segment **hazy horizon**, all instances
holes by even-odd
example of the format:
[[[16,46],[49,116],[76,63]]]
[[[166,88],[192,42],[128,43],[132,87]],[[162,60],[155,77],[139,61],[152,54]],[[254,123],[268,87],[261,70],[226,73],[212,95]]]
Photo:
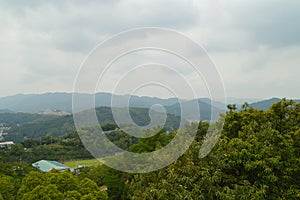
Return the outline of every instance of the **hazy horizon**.
[[[0,98],[4,98],[9,97],[20,95],[35,95],[54,94],[73,94],[73,92],[71,91],[51,91],[47,92],[31,93],[18,93],[6,96],[0,96]],[[277,98],[281,99],[285,98],[290,99],[300,99],[300,98],[296,97],[297,98],[282,96],[272,96],[264,98],[260,97],[239,97],[227,96],[226,99],[243,99],[262,100],[269,100],[267,99]],[[177,98],[175,97],[162,97],[151,95],[143,95],[135,94],[131,96],[146,97],[157,98],[164,99]],[[125,94],[117,93],[112,93],[104,91],[105,92],[87,93],[79,93],[82,94],[93,94],[104,93],[116,95],[131,95],[129,94],[123,93]],[[178,99],[187,100],[191,100],[193,99],[187,98],[179,98],[178,96]],[[208,96],[202,96],[199,98],[211,98]],[[215,100],[219,100],[221,99],[217,99]]]

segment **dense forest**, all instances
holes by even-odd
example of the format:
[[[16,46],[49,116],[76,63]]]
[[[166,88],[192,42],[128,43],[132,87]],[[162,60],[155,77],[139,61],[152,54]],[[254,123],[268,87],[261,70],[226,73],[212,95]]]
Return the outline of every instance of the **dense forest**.
[[[64,135],[67,133],[75,131],[74,121],[72,115],[61,116],[45,115],[40,114],[20,113],[0,113],[0,122],[10,127],[8,134],[4,136],[4,140],[8,141],[11,140],[15,142],[19,143],[27,139],[40,139],[45,136],[54,137],[59,137]],[[146,125],[150,123],[150,118],[148,114],[149,110],[148,108],[139,108],[131,107],[129,111],[132,118],[134,122],[141,126]],[[109,123],[113,123],[114,119],[111,108],[107,107],[100,107],[96,109],[96,113],[99,122],[103,125]],[[180,122],[180,117],[176,116],[172,114],[167,114],[166,122],[164,127],[168,130],[178,129]],[[84,111],[79,114],[84,115],[89,111]],[[163,115],[157,112],[157,115]]]
[[[225,116],[225,122],[220,138],[212,151],[205,158],[199,159],[199,150],[206,137],[206,133],[209,126],[208,122],[199,122],[197,134],[191,146],[185,154],[172,164],[160,170],[143,174],[134,174],[121,172],[102,165],[91,166],[82,168],[80,174],[52,171],[48,173],[42,173],[31,167],[31,163],[39,159],[46,158],[61,161],[71,159],[86,159],[92,156],[84,149],[75,131],[61,137],[44,137],[39,140],[30,139],[14,146],[10,149],[5,148],[0,150],[0,199],[150,199],[300,199],[300,104],[292,101],[283,99],[283,100],[273,104],[269,110],[258,110],[245,103],[240,111],[233,105],[228,105],[228,110]],[[138,139],[129,137],[112,124],[106,124],[107,130],[113,130],[107,134],[110,140],[121,147],[133,152],[151,152],[168,144],[176,134],[178,130],[174,130],[169,133],[163,130],[156,135],[148,139]]]

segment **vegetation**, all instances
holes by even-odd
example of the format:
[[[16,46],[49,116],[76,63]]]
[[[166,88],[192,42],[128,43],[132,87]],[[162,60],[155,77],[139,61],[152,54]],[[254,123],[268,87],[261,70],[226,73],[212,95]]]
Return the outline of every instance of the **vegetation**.
[[[81,180],[77,177],[68,172],[57,172],[53,171],[49,173],[34,172],[30,172],[22,181],[21,186],[18,191],[17,195],[17,199],[26,200],[47,199],[51,200],[74,199],[96,199],[108,199],[107,192],[105,191],[101,191],[97,184],[91,180],[87,178]]]
[[[43,159],[56,155],[54,149],[59,150],[58,146],[51,146],[55,144],[64,148],[78,145],[77,149],[83,148],[75,133],[50,141],[45,139],[42,144],[37,140],[28,140],[10,149],[1,149],[0,154],[0,199],[118,199],[300,199],[300,104],[284,99],[274,104],[269,110],[257,110],[247,104],[243,105],[242,110],[238,111],[235,105],[229,105],[227,114],[223,116],[225,121],[221,137],[211,153],[207,157],[199,159],[199,151],[209,126],[208,122],[200,122],[198,127],[197,136],[188,151],[174,163],[160,170],[144,174],[133,174],[120,172],[102,165],[89,166],[81,169],[80,174],[63,173],[53,172],[43,174],[30,167],[31,162],[20,164],[19,160],[25,145],[27,149],[53,147],[53,151],[48,151]],[[168,134],[163,130],[156,135],[148,139],[140,139],[132,143],[127,143],[124,134],[117,129],[106,133],[114,142],[133,152],[149,152],[154,151],[169,143],[178,131],[173,131]],[[72,154],[66,155],[75,157],[79,157],[74,148]],[[104,191],[100,190],[101,186],[106,186],[108,190]]]
[[[71,116],[51,116],[45,115],[33,114],[13,113],[17,120],[19,118],[23,119],[23,123],[15,123],[10,125],[10,130],[8,131],[8,135],[4,136],[4,139],[7,141],[11,140],[12,141],[19,143],[27,139],[40,139],[45,136],[58,137],[70,132],[75,131],[75,126],[74,128],[73,120]]]
[[[60,137],[70,132],[76,131],[72,115],[62,116],[51,116],[35,114],[17,113],[7,113],[1,114],[0,112],[0,123],[5,123],[9,124],[11,128],[8,132],[9,134],[4,136],[4,139],[7,141],[11,140],[15,142],[19,143],[27,139],[40,139],[45,136],[56,137]],[[111,128],[116,128],[116,127],[112,113],[111,108],[107,107],[100,107],[96,109],[98,120],[105,130],[114,130]],[[136,124],[144,126],[150,123],[150,118],[148,114],[149,109],[145,108],[130,108],[130,113],[133,120]],[[176,117],[175,115],[168,114],[165,127],[168,130],[178,129],[180,122],[180,117]],[[89,112],[82,112],[82,116],[83,115]],[[161,115],[159,112],[157,115]]]
[[[0,157],[6,162],[11,162],[30,163],[35,162],[41,159],[56,160],[63,162],[64,160],[79,159],[88,159],[92,158],[89,152],[83,146],[79,137],[76,132],[72,132],[62,137],[58,138],[46,136],[38,140],[29,139],[19,144],[16,144],[11,147],[11,149],[5,148],[0,148]]]
[[[269,110],[265,111],[257,110],[247,106],[240,112],[236,111],[234,106],[228,106],[231,108],[227,115],[222,136],[214,150],[207,157],[202,160],[198,158],[201,142],[195,141],[189,150],[178,160],[173,164],[161,170],[147,174],[136,175],[133,184],[133,199],[300,199],[300,127],[300,104],[284,100],[273,105]]]
[[[6,112],[4,113],[0,113],[0,123],[6,125],[7,127],[11,127],[18,126],[29,123],[38,122],[46,120],[51,120],[59,117],[55,116],[45,115],[38,114],[22,113],[23,112],[16,113],[12,113]]]
[[[78,165],[83,166],[87,166],[102,165],[102,163],[97,159],[85,159],[83,160],[76,160],[68,161],[64,163],[65,165],[71,168],[76,168]]]

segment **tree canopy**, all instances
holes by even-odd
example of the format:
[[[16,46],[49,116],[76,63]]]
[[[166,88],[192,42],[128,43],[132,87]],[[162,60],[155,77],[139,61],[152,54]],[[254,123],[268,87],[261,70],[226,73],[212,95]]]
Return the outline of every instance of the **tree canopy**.
[[[198,152],[202,143],[197,139],[187,153],[173,164],[161,170],[147,174],[136,175],[133,186],[133,199],[300,199],[300,127],[300,104],[292,101],[287,101],[285,99],[275,104],[268,110],[264,111],[245,106],[243,110],[238,111],[232,106],[227,114],[221,138],[213,150],[205,159],[198,159]]]

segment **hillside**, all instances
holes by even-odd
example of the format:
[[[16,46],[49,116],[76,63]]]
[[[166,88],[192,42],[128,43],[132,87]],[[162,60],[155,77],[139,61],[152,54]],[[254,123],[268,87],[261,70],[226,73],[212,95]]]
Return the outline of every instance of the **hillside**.
[[[44,115],[32,113],[24,113],[20,112],[18,113],[6,112],[4,113],[0,113],[0,124],[3,124],[8,127],[11,127],[23,125],[29,123],[35,123],[43,121],[47,121],[58,118],[56,116],[48,115]]]
[[[225,112],[224,105],[217,101],[213,101],[207,98],[203,98],[190,100],[185,100],[174,98],[164,99],[155,97],[120,95],[113,95],[109,93],[97,93],[95,96],[95,107],[111,107],[111,101],[114,100],[114,107],[126,107],[129,99],[129,107],[148,108],[156,104],[162,105],[166,109],[167,113],[172,114],[177,116],[181,116],[181,110],[180,105],[187,111],[182,117],[188,120],[194,120],[199,118],[198,116],[195,116],[195,111],[194,107],[198,102],[200,113],[200,120],[218,119],[219,113]],[[72,113],[72,93],[47,93],[43,94],[20,94],[13,96],[0,98],[0,113],[18,112],[39,113],[44,113],[48,110],[57,110],[63,113],[67,112]],[[229,97],[227,103],[232,103],[236,102],[239,109],[241,106],[240,102],[249,102],[252,107],[265,110],[270,108],[272,104],[279,101],[279,98],[275,98],[259,101],[252,103],[258,99],[248,98],[235,98]],[[76,96],[81,100],[77,108],[76,112],[78,112],[91,109],[86,102],[90,100],[92,96],[92,94],[76,93]],[[215,115],[211,117],[211,109],[215,110]],[[299,102],[300,100],[294,100]]]
[[[0,109],[0,113],[11,113],[13,111],[6,109]]]
[[[36,114],[20,113],[15,113],[10,115],[11,120],[7,121],[3,120],[7,118],[8,114],[0,114],[0,123],[10,123],[11,128],[8,133],[10,133],[3,138],[7,141],[11,140],[15,142],[20,142],[24,140],[29,138],[34,139],[39,139],[44,136],[49,136],[58,137],[71,132],[75,131],[74,123],[72,115],[62,116],[49,116]],[[150,121],[147,108],[130,108],[130,113],[134,122],[142,126],[147,125]],[[114,122],[113,116],[110,107],[100,107],[96,109],[96,113],[99,121],[102,124],[110,122]],[[178,129],[180,121],[180,117],[176,117],[176,116],[168,113],[164,129],[165,127],[167,130],[174,129]]]
[[[44,94],[20,94],[12,96],[0,98],[0,109],[8,111],[9,110],[16,112],[20,112],[39,113],[47,109],[58,110],[69,112],[72,112],[72,93],[46,93]],[[166,106],[174,104],[178,102],[177,98],[164,99],[153,97],[147,97],[131,96],[129,104],[130,107],[137,107],[148,108],[155,104],[160,104]],[[97,93],[95,96],[95,106],[98,107],[104,106],[111,107],[111,100],[113,96],[116,106],[121,107],[127,106],[128,95],[114,95],[107,93]],[[78,98],[82,100],[82,103],[77,107],[81,107],[79,111],[90,109],[90,107],[87,107],[85,103],[87,99],[90,99],[92,95],[90,94],[76,94]]]
[[[250,104],[253,108],[264,110],[268,110],[272,105],[273,104],[278,102],[282,99],[276,98],[270,98],[272,99],[268,99],[266,100],[260,101]],[[300,100],[298,99],[293,100],[296,102],[300,102]]]
[[[198,111],[200,112],[200,120],[210,120],[210,119],[214,120],[218,118],[219,117],[219,113],[225,112],[225,111],[224,107],[222,110],[222,104],[218,102],[213,102],[209,99],[203,98],[204,99],[193,100],[184,102],[180,104],[178,103],[175,104],[170,106],[166,106],[166,111],[169,113],[177,115],[175,116],[180,116],[184,118],[184,119],[193,120],[199,120]],[[195,110],[195,105],[196,107],[198,103],[199,109],[200,110]],[[185,113],[181,113],[181,109],[185,109]],[[211,117],[213,108],[215,115]]]

